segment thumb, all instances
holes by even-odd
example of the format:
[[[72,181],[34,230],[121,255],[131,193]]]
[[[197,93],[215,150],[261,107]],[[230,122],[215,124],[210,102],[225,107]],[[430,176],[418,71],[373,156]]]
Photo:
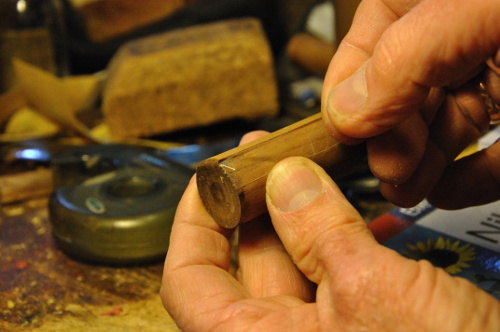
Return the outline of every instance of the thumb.
[[[467,81],[477,74],[484,65],[485,61],[496,53],[500,44],[500,7],[497,0],[487,0],[479,2],[437,0],[421,2],[400,18],[391,24],[381,35],[373,49],[372,55],[358,71],[333,88],[330,84],[339,82],[325,82],[325,95],[323,111],[326,122],[332,132],[351,137],[366,138],[384,133],[422,108],[427,99],[432,88],[455,87]],[[360,12],[359,16],[365,15],[363,22],[369,22],[371,13]],[[328,70],[333,73],[337,70],[334,65]]]
[[[322,168],[308,159],[301,157],[292,157],[279,162],[270,173],[268,177],[266,190],[268,209],[272,219],[273,225],[288,253],[305,275],[315,283],[320,283],[331,261],[342,259],[337,250],[344,252],[354,252],[371,251],[377,244],[363,219],[346,199],[340,190]]]
[[[497,331],[500,326],[500,303],[463,279],[450,277],[444,270],[435,268],[424,261],[418,262],[404,258],[395,252],[377,244],[363,220],[326,173],[310,160],[298,156],[283,160],[275,166],[268,177],[266,191],[268,208],[276,231],[286,250],[300,270],[312,281],[318,284],[315,305],[323,330],[365,330],[368,325],[372,331],[433,331],[437,325],[440,331]]]

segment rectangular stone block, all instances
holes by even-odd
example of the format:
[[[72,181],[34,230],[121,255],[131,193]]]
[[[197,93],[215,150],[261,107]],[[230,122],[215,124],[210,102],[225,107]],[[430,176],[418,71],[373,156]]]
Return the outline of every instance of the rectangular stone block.
[[[160,34],[127,43],[117,53],[109,65],[109,77],[103,93],[103,115],[114,139],[156,135],[237,118],[252,120],[277,115],[279,110],[278,91],[272,54],[267,38],[259,21],[252,18],[242,18],[186,28]]]

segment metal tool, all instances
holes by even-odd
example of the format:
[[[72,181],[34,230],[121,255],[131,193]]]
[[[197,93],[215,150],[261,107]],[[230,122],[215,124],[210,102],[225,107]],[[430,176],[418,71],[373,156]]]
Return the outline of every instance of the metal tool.
[[[53,157],[54,181],[57,187],[49,198],[49,213],[54,238],[61,249],[71,256],[88,261],[109,264],[130,264],[145,263],[163,259],[168,249],[170,232],[176,207],[193,173],[190,169],[172,160],[166,158],[161,151],[115,144],[117,145],[94,145],[71,149]]]

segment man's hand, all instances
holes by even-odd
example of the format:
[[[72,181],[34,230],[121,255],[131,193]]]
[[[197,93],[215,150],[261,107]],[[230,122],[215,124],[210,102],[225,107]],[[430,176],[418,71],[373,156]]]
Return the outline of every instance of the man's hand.
[[[387,199],[400,206],[414,206],[426,197],[436,206],[451,209],[486,203],[500,199],[500,147],[498,143],[488,151],[484,151],[469,159],[453,163],[460,152],[488,129],[490,120],[483,100],[477,88],[480,80],[484,82],[492,99],[500,106],[500,6],[496,0],[474,1],[421,0],[364,0],[360,4],[350,31],[342,42],[330,65],[323,88],[322,109],[326,125],[336,138],[349,144],[366,140],[371,171],[381,180],[381,191]]]
[[[373,238],[364,221],[325,172],[308,159],[296,157],[279,162],[267,178],[267,200],[270,217],[252,221],[240,226],[239,268],[235,278],[230,273],[230,231],[219,227],[205,210],[198,195],[195,180],[191,182],[177,210],[165,265],[161,295],[165,307],[182,330],[189,331],[433,331],[498,331],[500,327],[500,305],[495,299],[465,280],[451,276],[427,262],[407,259],[377,243]]]

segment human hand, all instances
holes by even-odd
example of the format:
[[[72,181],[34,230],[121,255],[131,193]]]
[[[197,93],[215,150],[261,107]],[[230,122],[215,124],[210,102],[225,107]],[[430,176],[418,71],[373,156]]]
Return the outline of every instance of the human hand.
[[[161,295],[165,307],[182,330],[195,331],[420,331],[498,331],[500,327],[500,305],[495,299],[465,280],[451,276],[427,262],[407,259],[377,243],[361,217],[349,203],[328,175],[317,165],[305,158],[296,157],[283,160],[274,167],[267,180],[266,197],[272,225],[268,219],[256,220],[240,225],[239,268],[235,278],[229,272],[231,231],[220,227],[206,212],[197,193],[196,181],[191,181],[177,209],[163,275]]]
[[[484,82],[492,99],[500,106],[500,8],[498,1],[488,0],[479,2],[435,0],[391,0],[387,1],[365,0],[360,4],[351,28],[331,62],[324,84],[322,112],[328,129],[338,139],[347,143],[355,143],[366,139],[369,165],[372,171],[381,181],[380,190],[387,199],[400,206],[413,206],[426,197],[437,207],[452,209],[481,204],[500,199],[500,142],[470,157],[454,162],[460,152],[488,129],[490,120],[485,105],[477,89],[479,79]]]

